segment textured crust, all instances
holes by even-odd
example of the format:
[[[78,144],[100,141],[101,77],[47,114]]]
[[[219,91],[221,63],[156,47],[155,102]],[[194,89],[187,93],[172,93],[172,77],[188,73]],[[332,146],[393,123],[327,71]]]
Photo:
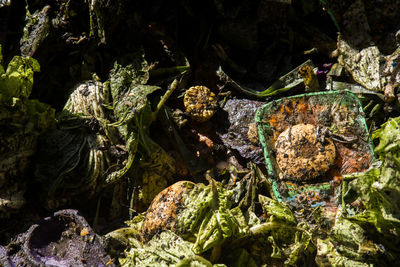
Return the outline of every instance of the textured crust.
[[[258,134],[257,127],[256,123],[250,123],[248,126],[248,130],[247,135],[250,142],[254,144],[258,144],[259,140]]]
[[[288,128],[278,136],[275,146],[277,153],[276,160],[279,167],[283,174],[283,178],[301,180],[310,180],[324,174],[333,164],[335,159],[336,153],[335,145],[331,139],[325,138],[324,143],[318,142],[316,135],[316,127],[311,124],[299,124]]]
[[[155,234],[167,229],[174,230],[175,225],[175,221],[178,210],[182,203],[182,195],[192,188],[195,184],[189,181],[180,181],[166,188],[157,195],[153,200],[145,214],[144,219],[142,223],[141,230],[142,238],[146,241],[150,239]]]
[[[188,89],[185,93],[184,100],[184,104],[186,111],[186,113],[190,115],[194,120],[201,122],[207,121],[212,117],[215,112],[215,108],[217,103],[217,99],[214,93],[210,91],[207,87],[203,86],[195,86]]]

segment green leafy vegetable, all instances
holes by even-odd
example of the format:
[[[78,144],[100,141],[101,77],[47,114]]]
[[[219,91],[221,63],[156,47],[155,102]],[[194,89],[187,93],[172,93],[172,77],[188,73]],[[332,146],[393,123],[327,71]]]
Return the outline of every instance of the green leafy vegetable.
[[[177,232],[183,235],[186,239],[194,241],[193,251],[198,255],[220,244],[229,237],[240,237],[247,233],[249,228],[241,224],[238,218],[242,217],[240,210],[230,210],[230,199],[232,192],[223,188],[220,184],[206,186],[202,184],[198,184],[183,197],[183,204],[184,209],[178,214],[176,219],[177,223]]]
[[[0,217],[7,216],[9,211],[19,209],[24,203],[24,193],[29,180],[26,174],[31,156],[36,152],[37,139],[40,134],[53,127],[55,123],[54,116],[54,110],[48,105],[35,100],[28,99],[32,89],[33,83],[33,73],[40,70],[39,64],[35,59],[28,57],[15,56],[8,65],[6,69],[0,64],[0,167],[0,183],[2,189],[0,195]],[[1,47],[0,47],[0,63],[2,62]]]
[[[398,238],[400,231],[400,192],[398,188],[400,181],[400,153],[399,149],[400,131],[398,124],[399,118],[394,118],[385,123],[382,128],[373,133],[373,139],[379,139],[379,144],[375,150],[381,161],[375,164],[365,172],[345,175],[342,187],[342,204],[344,212],[338,215],[329,240],[318,240],[319,251],[332,265],[341,266],[353,266],[358,265],[363,266],[368,263],[388,263],[397,261],[400,252]]]
[[[306,260],[315,251],[315,247],[312,241],[312,234],[308,229],[307,225],[300,223],[298,224],[292,212],[286,204],[264,196],[259,195],[259,200],[262,205],[264,213],[268,216],[267,222],[254,226],[250,229],[252,234],[258,236],[260,246],[269,248],[263,252],[271,258],[280,259],[287,265],[294,265]]]
[[[172,266],[202,266],[207,267],[216,266],[226,266],[224,265],[212,265],[212,263],[200,256],[194,254],[191,249],[192,243],[184,240],[177,235],[169,231],[165,231],[160,234],[153,237],[147,244],[134,247],[126,251],[126,257],[118,259],[121,266]]]
[[[18,98],[28,98],[31,92],[33,84],[33,76],[34,72],[40,71],[40,67],[39,63],[34,58],[28,57],[15,56],[11,61],[8,66],[4,74],[4,68],[0,69],[0,102],[10,103],[10,102],[13,97]]]

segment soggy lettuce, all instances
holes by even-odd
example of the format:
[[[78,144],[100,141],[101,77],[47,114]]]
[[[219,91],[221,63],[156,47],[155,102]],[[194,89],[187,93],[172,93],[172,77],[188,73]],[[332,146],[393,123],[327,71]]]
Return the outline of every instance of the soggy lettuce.
[[[304,224],[298,224],[290,209],[285,205],[267,197],[261,196],[259,200],[268,219],[264,223],[250,210],[243,211],[239,206],[232,208],[232,191],[224,188],[221,184],[211,181],[210,185],[197,184],[194,188],[183,195],[181,207],[175,218],[176,222],[173,232],[185,241],[187,248],[181,251],[186,259],[191,259],[194,255],[203,257],[208,260],[219,262],[232,266],[258,266],[263,263],[277,262],[288,265],[303,264],[310,260],[315,250],[308,227]],[[153,246],[159,250],[163,251],[166,247],[161,239],[169,231],[160,229],[161,234],[153,236],[147,245],[140,242],[125,241],[133,238],[130,234],[125,237],[123,232],[119,232],[118,239],[130,244],[125,252],[124,264],[130,264],[137,267],[140,262],[136,259],[140,254],[137,247]],[[131,225],[132,231],[137,233],[138,226]],[[178,238],[174,236],[172,243]],[[156,252],[158,256],[161,252]]]
[[[374,138],[380,141],[375,151],[381,160],[374,163],[370,169],[362,173],[344,175],[341,190],[341,197],[338,196],[339,205],[333,225],[327,227],[318,224],[318,207],[312,213],[317,224],[300,223],[289,206],[276,200],[259,194],[257,203],[261,206],[262,216],[257,217],[252,209],[245,210],[243,205],[234,206],[239,202],[233,198],[233,190],[226,189],[222,184],[211,181],[209,185],[197,184],[194,188],[183,195],[183,203],[176,217],[175,234],[184,240],[190,249],[184,252],[186,259],[197,255],[211,261],[221,262],[230,266],[259,266],[263,264],[271,265],[302,266],[308,265],[329,266],[369,266],[395,263],[399,260],[400,250],[400,191],[398,187],[400,176],[400,128],[398,124],[400,118],[390,120],[378,131],[373,134]],[[151,244],[160,248],[164,246],[155,236]],[[131,244],[127,257],[135,250]],[[218,251],[225,256],[216,257]]]
[[[230,199],[232,195],[232,191],[224,189],[220,183],[213,183],[207,186],[203,184],[198,184],[191,190],[183,196],[183,200],[182,209],[176,218],[176,231],[187,239],[194,241],[193,250],[196,254],[200,254],[208,250],[221,244],[229,238],[237,238],[247,234],[249,229],[241,211],[237,208],[231,209],[231,203]]]
[[[149,67],[144,57],[144,53],[141,49],[129,60],[129,64],[121,64],[117,60],[110,72],[109,79],[103,84],[97,76],[93,74],[93,79],[77,85],[72,92],[61,113],[57,116],[58,128],[43,138],[36,166],[35,175],[49,194],[56,198],[62,196],[67,198],[89,192],[89,197],[94,196],[105,188],[110,187],[129,177],[131,181],[126,189],[130,192],[130,200],[124,196],[124,201],[130,202],[130,209],[140,212],[144,211],[156,194],[166,187],[170,183],[175,172],[175,161],[155,142],[151,139],[149,130],[153,115],[151,104],[147,96],[161,88],[157,86],[147,85]],[[122,207],[118,207],[112,210],[116,212]],[[123,200],[115,200],[115,204]]]
[[[136,247],[133,247],[126,251],[126,257],[118,259],[121,266],[185,266],[214,267],[220,266],[221,267],[226,265],[214,265],[210,262],[202,257],[194,254],[191,249],[192,243],[184,240],[175,234],[169,231],[165,231],[160,234],[153,237],[147,244],[141,245],[138,242]]]
[[[5,69],[2,65],[1,46],[0,47],[0,155],[0,217],[4,217],[9,216],[8,212],[12,210],[18,210],[24,203],[24,194],[28,180],[26,175],[31,156],[35,153],[38,136],[54,126],[55,122],[54,117],[54,110],[48,105],[36,100],[28,99],[32,90],[34,72],[40,71],[39,63],[34,59],[30,57],[15,56]]]
[[[338,213],[330,238],[325,240],[318,240],[319,256],[324,255],[324,259],[329,261],[332,266],[363,266],[367,264],[390,264],[399,260],[400,250],[399,246],[400,222],[400,192],[399,188],[400,180],[400,139],[399,118],[391,119],[379,130],[373,133],[373,139],[379,139],[379,144],[375,150],[381,161],[376,163],[366,172],[345,175],[342,187],[342,204],[343,214]]]
[[[8,65],[8,66],[4,74],[4,69],[0,69],[0,75],[1,101],[4,102],[10,101],[12,97],[19,98],[28,98],[31,92],[33,84],[33,76],[34,72],[40,71],[40,67],[39,63],[34,58],[28,57],[15,56]]]
[[[259,253],[263,253],[262,256],[256,254],[257,258],[269,257],[267,258],[278,260],[286,265],[303,264],[310,259],[315,250],[315,246],[312,241],[312,235],[306,224],[298,223],[289,207],[285,204],[259,194],[259,201],[262,206],[264,213],[268,218],[266,222],[260,224],[252,227],[251,230],[252,235],[258,237],[258,244],[262,249]]]
[[[15,56],[9,63],[6,69],[0,64],[0,122],[4,133],[9,136],[13,134],[32,134],[37,135],[54,125],[54,110],[48,105],[35,100],[28,99],[31,93],[33,85],[34,72],[40,71],[40,65],[34,58],[28,57]],[[3,57],[0,55],[0,63]],[[0,53],[1,55],[1,45],[0,47]]]
[[[42,103],[37,100],[32,100],[28,99],[31,93],[33,85],[33,78],[34,72],[40,71],[40,65],[34,58],[28,57],[15,56],[9,63],[6,70],[0,65],[0,108],[1,112],[0,119],[0,124],[4,123],[4,127],[23,131],[20,127],[24,127],[23,132],[36,132],[37,134],[54,125],[54,111],[49,105]],[[2,59],[0,55],[0,63]],[[0,53],[1,55],[1,46],[0,48]]]

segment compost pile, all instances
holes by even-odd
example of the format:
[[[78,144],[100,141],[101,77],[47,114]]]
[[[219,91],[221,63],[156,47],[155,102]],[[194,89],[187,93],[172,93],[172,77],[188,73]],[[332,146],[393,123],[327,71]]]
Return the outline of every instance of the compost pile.
[[[77,1],[26,1],[0,0],[0,266],[345,266],[381,266],[398,263],[400,255],[400,0],[358,0],[354,1],[300,0],[186,1],[182,0],[114,1],[99,0]]]

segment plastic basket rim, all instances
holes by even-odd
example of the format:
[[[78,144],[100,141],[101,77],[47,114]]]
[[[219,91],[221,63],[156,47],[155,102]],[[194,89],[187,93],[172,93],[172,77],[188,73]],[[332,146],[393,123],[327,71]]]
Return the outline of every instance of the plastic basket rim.
[[[270,158],[270,152],[267,147],[266,137],[264,135],[264,128],[266,123],[262,121],[262,116],[264,113],[264,109],[274,104],[279,104],[283,101],[289,99],[306,97],[322,95],[336,95],[345,94],[349,96],[354,99],[354,103],[357,105],[359,113],[361,116],[361,123],[367,134],[368,140],[372,160],[376,160],[376,156],[374,152],[374,147],[370,135],[368,128],[360,99],[353,93],[346,89],[346,90],[325,91],[321,92],[316,92],[306,93],[280,98],[264,104],[256,111],[255,118],[259,140],[261,144],[264,157],[267,167],[268,177],[270,182],[272,186],[272,190],[277,200],[281,202],[284,200],[278,190],[278,183],[274,168],[272,162]]]

